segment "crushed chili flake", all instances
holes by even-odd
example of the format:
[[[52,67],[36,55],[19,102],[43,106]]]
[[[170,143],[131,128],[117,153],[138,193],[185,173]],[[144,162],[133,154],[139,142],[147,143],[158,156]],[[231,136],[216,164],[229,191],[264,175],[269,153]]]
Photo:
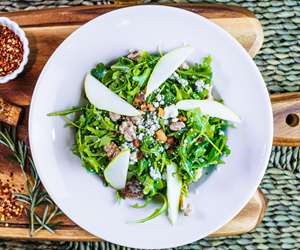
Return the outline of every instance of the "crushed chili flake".
[[[11,73],[17,69],[20,65],[23,59],[23,45],[18,35],[16,34],[11,30],[7,27],[3,25],[0,25],[0,77],[5,76]]]
[[[21,191],[16,189],[12,188],[11,181],[8,183],[3,183],[0,179],[0,222],[5,222],[10,219],[15,218],[13,217],[17,218],[22,216],[24,211],[24,206],[17,201],[16,200],[13,193],[17,191],[17,192]]]

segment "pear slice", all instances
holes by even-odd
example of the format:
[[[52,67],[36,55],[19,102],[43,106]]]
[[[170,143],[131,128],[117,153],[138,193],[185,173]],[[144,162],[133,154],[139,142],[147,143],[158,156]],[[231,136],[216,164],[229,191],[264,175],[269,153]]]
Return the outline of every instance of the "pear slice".
[[[127,148],[122,151],[116,156],[115,157],[104,170],[104,176],[107,182],[114,188],[118,190],[121,189],[125,188],[126,182],[129,163],[130,152],[131,151]]]
[[[161,84],[165,82],[176,70],[180,65],[182,65],[187,58],[194,50],[191,46],[185,46],[173,50],[162,56],[155,66],[151,74],[147,84],[145,97],[149,96],[152,92],[159,88]]]
[[[182,185],[182,182],[179,176],[177,175],[176,170],[176,166],[175,164],[171,164],[167,166],[167,190],[168,210],[168,217],[171,223],[175,224],[178,216],[180,197]]]
[[[233,122],[240,123],[241,119],[234,112],[224,105],[216,101],[210,100],[194,100],[188,99],[190,100],[183,100],[179,101],[176,105],[177,109],[186,111],[191,109],[200,108],[200,109],[203,114],[215,117]]]
[[[89,73],[86,76],[84,86],[86,95],[90,103],[91,103],[99,109],[113,112],[121,115],[132,116],[137,116],[142,113],[136,109],[130,104],[124,100],[108,88],[95,78]]]

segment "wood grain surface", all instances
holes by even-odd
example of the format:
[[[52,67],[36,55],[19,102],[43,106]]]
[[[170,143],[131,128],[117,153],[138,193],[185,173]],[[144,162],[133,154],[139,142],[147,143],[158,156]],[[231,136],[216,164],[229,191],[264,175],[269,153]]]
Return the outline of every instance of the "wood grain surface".
[[[273,109],[274,128],[273,145],[290,146],[300,146],[300,92],[296,93],[275,94],[271,96],[272,107]]]
[[[120,8],[120,6],[109,6],[78,7],[53,9],[36,11],[16,12],[1,14],[10,18],[20,24],[24,29],[29,40],[30,46],[30,55],[29,62],[24,72],[16,79],[7,84],[0,86],[0,96],[12,103],[22,106],[25,111],[20,123],[18,130],[18,135],[26,141],[28,136],[27,132],[28,114],[28,106],[31,100],[31,96],[37,79],[44,65],[49,57],[61,42],[72,32],[84,23],[99,15],[106,13],[112,10]],[[221,5],[191,5],[185,4],[176,6],[186,9],[206,17],[227,31],[236,38],[252,57],[259,51],[263,41],[263,35],[261,25],[251,12],[241,8]],[[221,236],[241,234],[253,230],[262,219],[266,205],[265,198],[261,192],[257,191],[256,193],[245,207],[235,218],[212,235],[213,236]],[[64,216],[60,218],[64,223],[58,229],[56,234],[51,234],[45,231],[41,231],[31,239],[71,240],[79,240],[83,241],[100,240],[94,236],[81,229],[66,217]],[[4,238],[21,239],[29,239],[27,217],[22,218],[14,219],[8,221],[9,227],[3,225],[7,222],[0,223],[0,237]],[[6,180],[9,176],[10,171],[14,171],[13,182],[17,186],[22,186],[23,182],[21,173],[16,165],[12,162],[7,160],[9,152],[0,146],[0,180]]]
[[[29,62],[24,73],[14,80],[7,84],[0,86],[0,95],[6,100],[16,104],[25,106],[30,104],[31,96],[36,82],[40,72],[49,57],[61,42],[72,32],[82,24],[100,15],[121,7],[120,6],[102,5],[103,6],[77,7],[39,10],[14,12],[1,14],[15,21],[22,26],[29,40],[30,50]],[[236,38],[249,53],[253,57],[259,50],[263,41],[263,34],[261,25],[251,12],[241,8],[221,5],[193,5],[186,4],[182,5],[175,5],[204,16],[223,28]]]

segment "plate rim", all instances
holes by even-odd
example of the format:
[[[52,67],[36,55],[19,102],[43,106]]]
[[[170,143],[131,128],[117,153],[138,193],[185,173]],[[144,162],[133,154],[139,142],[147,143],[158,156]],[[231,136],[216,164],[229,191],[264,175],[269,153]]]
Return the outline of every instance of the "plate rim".
[[[208,19],[200,15],[187,10],[171,6],[157,5],[138,5],[136,6],[122,7],[99,16],[86,23],[66,37],[63,42],[59,45],[49,58],[40,74],[33,92],[29,114],[29,124],[28,128],[29,140],[31,148],[32,157],[34,162],[38,162],[37,157],[38,159],[37,151],[33,145],[33,141],[34,133],[32,127],[34,109],[38,91],[42,84],[45,73],[48,66],[60,49],[62,45],[67,40],[75,34],[83,27],[92,22],[105,16],[118,12],[125,12],[129,9],[163,9],[172,9],[189,15],[193,15],[200,19],[209,25],[214,26],[217,32],[225,36],[240,48],[240,52],[244,54],[248,61],[251,65],[260,81],[263,83],[263,95],[268,106],[268,117],[269,125],[268,123],[269,130],[267,148],[263,161],[259,175],[256,179],[256,185],[252,188],[251,195],[244,197],[244,199],[241,206],[233,212],[230,216],[226,216],[221,224],[214,227],[214,229],[207,232],[207,235],[202,237],[195,237],[187,241],[181,240],[177,240],[175,244],[169,243],[158,247],[161,248],[178,247],[192,242],[198,240],[210,234],[227,223],[239,213],[242,208],[246,205],[249,200],[255,193],[265,173],[271,152],[273,135],[273,118],[271,104],[268,91],[265,83],[261,75],[261,74],[253,60],[248,53],[237,40],[219,26]],[[36,167],[39,176],[46,190],[56,204],[55,192],[46,184],[45,178],[42,173],[41,168]],[[143,247],[132,243],[128,244],[122,241],[111,240],[104,237],[100,237],[104,240],[107,240],[115,244],[123,246],[136,248]],[[70,218],[73,222],[78,221],[74,216],[67,213],[59,206],[66,216]],[[77,225],[82,228],[90,232],[90,231],[86,225]],[[159,246],[155,244],[147,249],[155,249]]]

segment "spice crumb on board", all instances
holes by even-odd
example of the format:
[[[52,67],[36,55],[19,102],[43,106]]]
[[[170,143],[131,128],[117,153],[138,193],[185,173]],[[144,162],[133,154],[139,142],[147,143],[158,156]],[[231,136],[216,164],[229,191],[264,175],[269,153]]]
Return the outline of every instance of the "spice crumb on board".
[[[17,69],[20,65],[23,59],[23,45],[18,35],[16,34],[11,30],[7,27],[3,25],[0,25],[0,77],[5,76],[11,73]]]
[[[22,216],[24,210],[24,206],[17,201],[14,196],[15,191],[16,192],[20,192],[21,191],[14,187],[12,187],[16,185],[12,184],[13,179],[7,179],[5,183],[4,182],[0,180],[0,222],[2,222],[5,227],[9,227],[8,221],[14,218],[18,218]],[[10,177],[14,175],[10,173]]]

